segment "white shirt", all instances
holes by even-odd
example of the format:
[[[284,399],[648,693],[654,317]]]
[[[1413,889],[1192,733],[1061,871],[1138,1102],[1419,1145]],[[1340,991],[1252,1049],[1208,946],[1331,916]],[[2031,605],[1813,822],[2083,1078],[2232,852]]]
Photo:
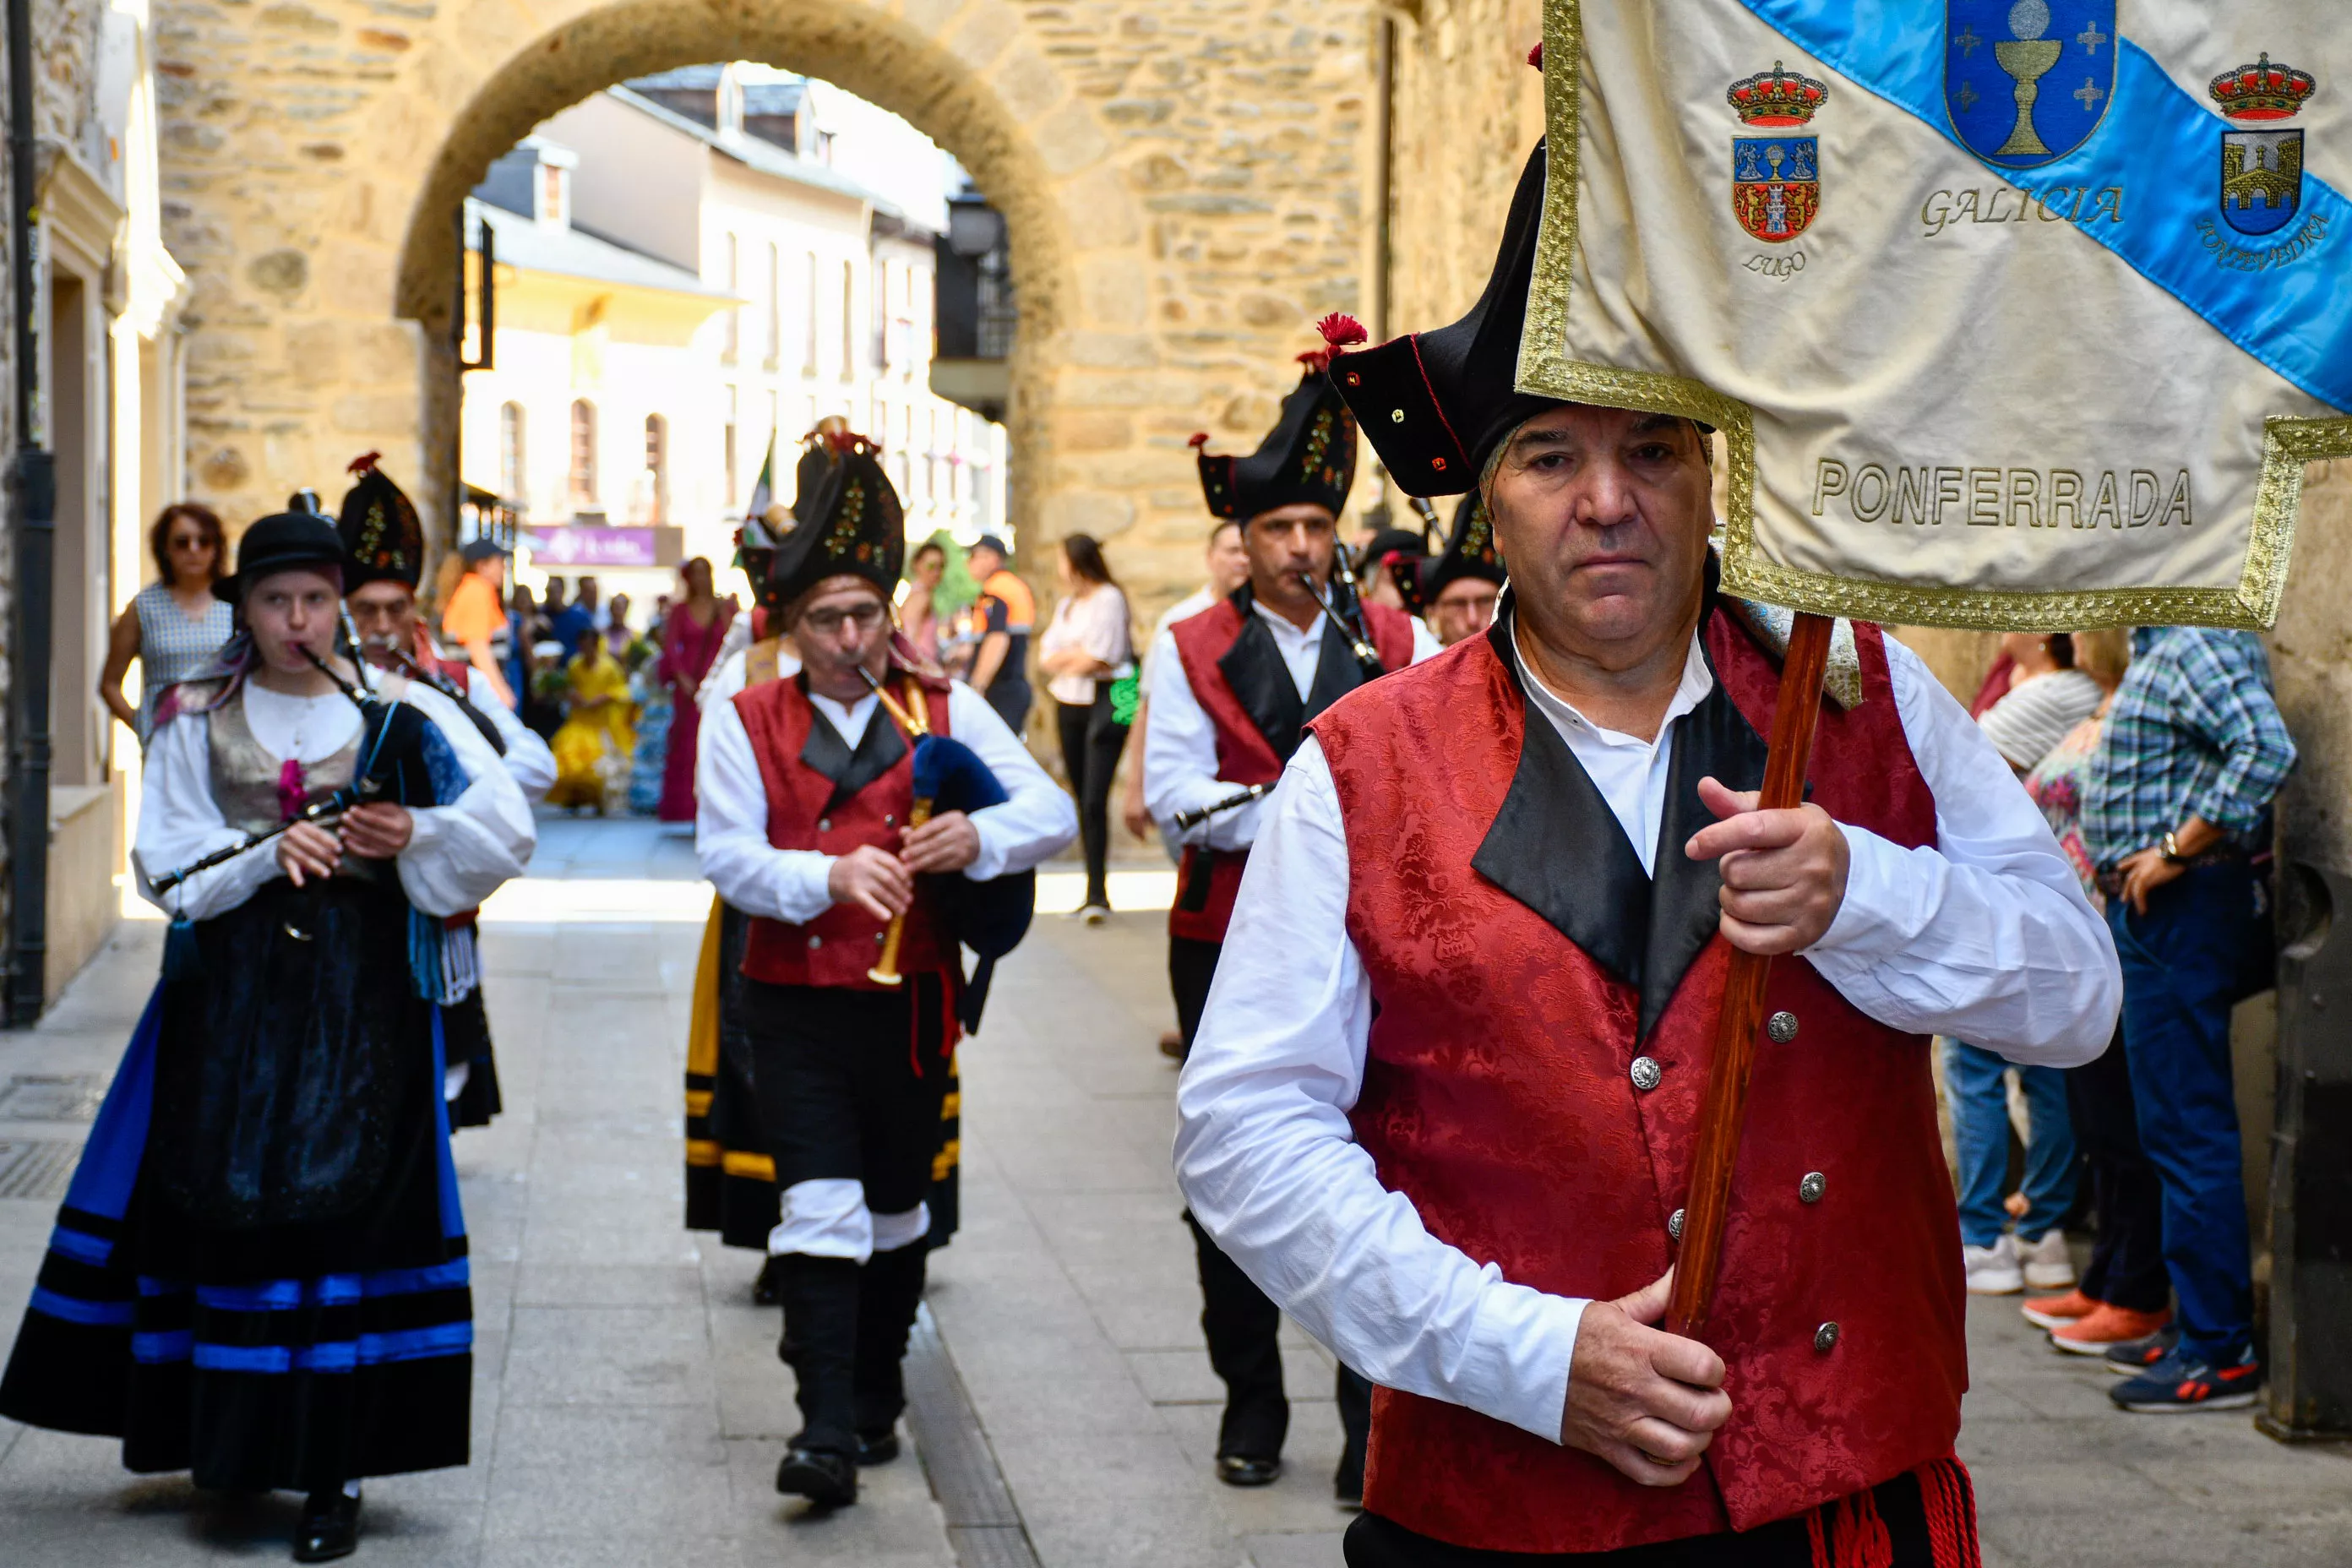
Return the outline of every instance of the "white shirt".
[[[1148,661],[1150,712],[1145,742],[1144,786],[1147,808],[1169,841],[1231,851],[1249,847],[1255,839],[1267,798],[1220,813],[1206,821],[1179,829],[1172,824],[1175,816],[1231,797],[1237,786],[1219,779],[1214,725],[1198,701],[1175,648],[1173,611],[1158,632]],[[1320,616],[1303,629],[1259,604],[1253,610],[1266,626],[1303,702],[1310,691],[1319,658],[1325,623]],[[1415,665],[1442,649],[1418,621],[1412,622]]]
[[[557,767],[547,742],[523,725],[516,711],[497,698],[482,670],[467,668],[467,695],[469,703],[490,721],[505,746],[502,764],[531,804],[542,800],[554,782]]]
[[[1212,606],[1218,600],[1211,587],[1205,585],[1165,610],[1155,623],[1147,644],[1140,680],[1144,699],[1148,704],[1157,666],[1157,656],[1163,635],[1174,625]]]
[[[1459,1404],[1557,1442],[1583,1300],[1549,1296],[1516,1283],[1429,1234],[1408,1198],[1384,1187],[1346,1119],[1361,1091],[1371,1005],[1370,980],[1345,925],[1349,874],[1348,828],[1325,757],[1310,736],[1268,802],[1198,1036],[1180,1082],[1176,1170],[1193,1214],[1236,1263],[1305,1328],[1377,1384]],[[1828,933],[1803,956],[1864,1014],[1897,1030],[1955,1035],[2021,1063],[2072,1066],[2095,1058],[2110,1040],[2122,990],[2113,943],[2039,813],[1985,736],[1910,652],[1887,639],[1897,717],[1937,806],[1935,846],[1907,850],[1849,825],[1850,871],[1845,899]],[[1579,757],[1605,759],[1592,777],[1621,823],[1655,825],[1671,745],[1645,749],[1562,721],[1568,704],[1538,702]],[[1689,666],[1674,703],[1685,708],[1696,684]]]
[[[724,704],[746,687],[748,676],[749,642],[715,661],[697,693],[697,706],[707,715],[716,707]],[[798,673],[801,667],[798,658],[787,649],[778,649],[776,678],[789,678]],[[737,625],[748,618],[738,616]]]
[[[730,700],[709,707],[700,731],[697,776],[697,851],[702,870],[724,901],[747,913],[799,925],[815,918],[835,902],[826,883],[835,857],[816,851],[775,849],[767,839],[767,796],[757,759],[739,711]],[[1009,794],[1007,801],[969,816],[981,841],[978,858],[962,874],[975,881],[1031,868],[1067,845],[1078,832],[1075,807],[985,701],[961,681],[949,690],[949,733],[976,752]],[[854,751],[880,707],[873,694],[847,706],[812,692],[810,701]]]
[[[411,809],[413,837],[395,858],[403,889],[414,906],[428,915],[449,916],[474,909],[503,882],[522,873],[535,846],[536,827],[528,801],[492,748],[446,695],[413,681],[400,699],[423,713],[445,737],[469,783],[455,804]],[[148,752],[132,863],[142,896],[172,914],[200,921],[238,907],[269,881],[282,875],[274,841],[263,844],[158,896],[149,879],[243,840],[243,832],[228,826],[211,792],[208,715],[184,713],[157,731]],[[360,728],[359,710],[341,693],[305,699],[268,691],[248,679],[238,696],[248,728],[262,749],[278,758],[315,763],[341,749]]]

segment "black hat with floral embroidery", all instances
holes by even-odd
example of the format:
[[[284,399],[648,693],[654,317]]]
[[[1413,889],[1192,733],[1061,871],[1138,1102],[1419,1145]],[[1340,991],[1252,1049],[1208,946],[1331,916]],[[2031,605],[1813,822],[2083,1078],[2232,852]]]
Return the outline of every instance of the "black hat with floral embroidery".
[[[425,548],[424,531],[415,504],[379,467],[380,453],[368,452],[354,459],[347,469],[358,478],[342,500],[337,523],[344,552],[344,589],[347,593],[373,581],[397,581],[414,591],[421,581]]]
[[[1448,584],[1465,578],[1481,579],[1499,585],[1507,580],[1507,572],[1496,546],[1493,529],[1483,498],[1474,489],[1459,503],[1447,545],[1441,554],[1424,563],[1421,567],[1420,594],[1424,602],[1433,603]]]
[[[848,429],[845,421],[828,419],[807,437],[807,449],[798,466],[798,490],[792,510],[794,525],[778,540],[770,563],[768,584],[772,602],[788,605],[828,578],[849,574],[872,583],[887,602],[895,590],[902,572],[905,545],[903,507],[881,466],[877,446]]]
[[[1355,418],[1326,374],[1329,354],[1318,351],[1298,356],[1305,370],[1298,386],[1285,399],[1276,425],[1255,453],[1244,458],[1206,453],[1206,433],[1192,437],[1208,509],[1215,517],[1246,522],[1260,515],[1291,504],[1318,504],[1337,517],[1344,506],[1354,479],[1358,445]]]

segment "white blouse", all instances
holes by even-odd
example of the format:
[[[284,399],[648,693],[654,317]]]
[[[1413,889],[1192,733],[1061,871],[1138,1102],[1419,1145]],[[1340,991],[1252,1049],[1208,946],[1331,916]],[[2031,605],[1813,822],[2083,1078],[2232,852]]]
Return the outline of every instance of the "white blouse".
[[[456,802],[446,806],[410,808],[414,825],[410,844],[395,858],[402,888],[412,904],[428,915],[449,916],[474,909],[503,882],[522,874],[535,846],[536,824],[520,787],[472,723],[441,692],[411,681],[402,698],[437,727],[470,782]],[[153,889],[152,878],[243,840],[243,832],[228,825],[211,791],[209,717],[184,713],[155,731],[146,761],[132,866],[142,896],[174,916],[202,921],[236,908],[282,872],[273,842],[261,844],[161,895]],[[357,708],[341,693],[303,699],[268,691],[248,680],[237,699],[256,742],[273,756],[311,763],[331,755],[351,740],[362,721]]]
[[[1072,594],[1059,601],[1039,643],[1040,657],[1077,649],[1111,668],[1111,679],[1122,679],[1131,670],[1133,658],[1129,608],[1122,592],[1112,584],[1097,584],[1082,595]],[[1086,707],[1093,702],[1098,682],[1093,676],[1064,674],[1050,678],[1046,688],[1059,704]]]

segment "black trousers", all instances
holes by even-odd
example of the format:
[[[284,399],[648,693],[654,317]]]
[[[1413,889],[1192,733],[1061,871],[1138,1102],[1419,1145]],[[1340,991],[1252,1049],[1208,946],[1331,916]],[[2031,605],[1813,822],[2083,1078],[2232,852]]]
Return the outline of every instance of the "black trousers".
[[[1281,1311],[1186,1212],[1183,1217],[1193,1237],[1203,1301],[1202,1322],[1212,1364],[1228,1392],[1220,1430],[1218,1455],[1269,1459],[1278,1458],[1287,1431],[1288,1409],[1278,1343]],[[1170,972],[1184,1044],[1188,1052],[1199,1025],[1222,944],[1171,937]],[[1344,1444],[1339,1480],[1360,1491],[1369,1430],[1371,1384],[1342,1363],[1338,1369],[1335,1392],[1343,1427]]]
[[[781,1192],[814,1179],[856,1180],[871,1214],[901,1214],[918,1207],[930,1187],[944,1099],[951,1081],[945,1052],[946,987],[943,975],[912,975],[895,992],[744,984],[741,1011],[754,1061],[753,1087]],[[925,1242],[921,1239],[861,1262],[853,1258],[788,1253],[778,1259],[785,1322],[779,1354],[794,1371],[803,1426],[796,1444],[842,1453],[854,1452],[856,1433],[887,1431],[904,1404],[899,1365],[922,1291]]]
[[[1223,943],[1171,936],[1170,942],[1169,972],[1183,1048],[1188,1055],[1198,1028]]]
[[[847,1179],[861,1182],[869,1212],[890,1215],[914,1209],[926,1196],[940,1137],[940,1114],[951,1078],[945,1057],[943,978],[915,974],[894,992],[775,985],[746,981],[742,1011],[754,1061],[753,1079],[761,1126],[774,1159],[779,1191],[813,1179]]]
[[[1066,771],[1078,803],[1078,815],[1087,877],[1086,903],[1108,908],[1107,865],[1108,844],[1108,806],[1116,772],[1129,735],[1129,727],[1113,720],[1108,681],[1097,681],[1091,705],[1058,704],[1056,714],[1060,745]]]
[[[1529,1553],[1485,1551],[1456,1546],[1423,1536],[1376,1514],[1364,1512],[1352,1522],[1342,1541],[1348,1568],[1829,1568],[1829,1563],[1883,1561],[1891,1568],[1979,1568],[1973,1496],[1964,1470],[1954,1461],[1932,1465],[1949,1507],[1941,1528],[1931,1523],[1918,1472],[1899,1477],[1850,1500],[1739,1532],[1726,1532],[1592,1553]],[[1874,1534],[1848,1504],[1864,1501],[1884,1525],[1892,1551],[1887,1558],[1862,1554],[1864,1543],[1848,1536]]]
[[[2163,1255],[2160,1178],[2140,1142],[2129,1059],[2119,1036],[2098,1059],[2065,1071],[2069,1107],[2075,1134],[2090,1166],[2096,1231],[2091,1260],[2080,1288],[2091,1299],[2135,1311],[2160,1311],[2169,1301],[2171,1287]]]

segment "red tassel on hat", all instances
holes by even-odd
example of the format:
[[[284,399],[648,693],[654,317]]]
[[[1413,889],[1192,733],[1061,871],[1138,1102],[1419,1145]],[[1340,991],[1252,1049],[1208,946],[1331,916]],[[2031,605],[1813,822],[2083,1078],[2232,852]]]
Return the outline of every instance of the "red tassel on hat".
[[[1543,66],[1543,45],[1539,40],[1529,52],[1527,62],[1529,66],[1540,70]]]
[[[1333,356],[1330,351],[1308,351],[1296,356],[1297,362],[1317,373],[1327,373]]]
[[[1188,447],[1196,449],[1203,448],[1210,439],[1209,434],[1203,431],[1196,433],[1191,437],[1187,443]]]
[[[1318,325],[1318,331],[1335,353],[1348,347],[1366,342],[1370,337],[1366,329],[1351,316],[1335,312],[1324,318]]]
[[[365,474],[374,469],[381,457],[381,451],[369,451],[354,458],[347,467],[347,472],[354,474]]]

